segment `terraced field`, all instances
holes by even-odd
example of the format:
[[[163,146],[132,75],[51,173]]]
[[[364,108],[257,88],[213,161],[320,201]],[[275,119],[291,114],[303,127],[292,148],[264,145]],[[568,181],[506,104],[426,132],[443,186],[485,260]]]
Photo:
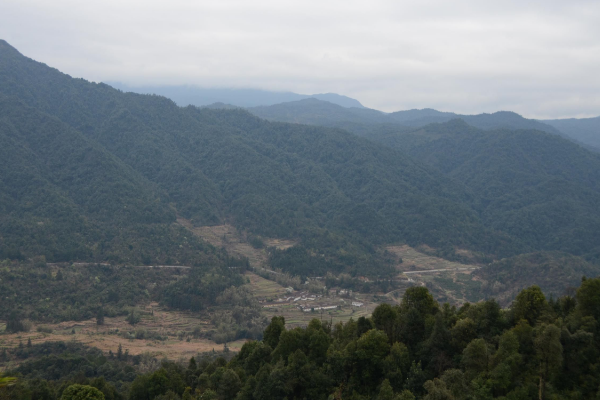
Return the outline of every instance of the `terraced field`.
[[[466,264],[450,261],[421,252],[407,245],[387,246],[386,250],[404,261],[397,265],[400,279],[407,279],[413,285],[422,285],[427,287],[438,301],[458,305],[479,300],[481,283],[471,274],[480,267],[474,264]],[[395,291],[387,296],[397,301],[401,298],[402,291]]]
[[[0,347],[15,347],[31,339],[32,344],[36,344],[49,341],[74,341],[98,348],[106,352],[111,351],[115,353],[120,345],[132,355],[147,353],[157,357],[166,357],[170,359],[188,358],[202,352],[223,349],[223,345],[204,338],[194,338],[190,333],[196,329],[204,330],[210,328],[209,323],[189,313],[162,310],[156,303],[152,303],[143,311],[141,321],[133,327],[125,321],[125,317],[105,318],[105,325],[98,326],[95,319],[76,322],[72,321],[55,324],[43,324],[45,328],[50,329],[52,333],[37,332],[37,325],[33,326],[30,332],[13,334],[4,334],[0,336]],[[123,333],[127,332],[133,335],[144,330],[147,336],[156,334],[166,338],[166,340],[145,339],[132,339],[124,337]],[[236,351],[240,349],[245,340],[239,340],[228,344],[229,350]]]
[[[403,272],[408,271],[439,270],[448,269],[453,269],[470,268],[474,269],[479,267],[476,265],[471,265],[450,261],[423,253],[407,245],[399,245],[395,246],[389,246],[385,249],[398,257],[402,258],[403,262],[397,266],[398,270]]]

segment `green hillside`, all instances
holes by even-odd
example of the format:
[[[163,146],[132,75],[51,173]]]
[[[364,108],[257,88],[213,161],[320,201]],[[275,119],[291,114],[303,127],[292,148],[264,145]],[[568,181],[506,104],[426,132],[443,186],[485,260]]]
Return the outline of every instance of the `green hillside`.
[[[499,260],[478,270],[473,273],[478,279],[484,282],[481,289],[482,298],[494,298],[504,305],[508,305],[521,290],[533,285],[539,286],[548,297],[558,298],[565,295],[572,295],[575,288],[581,284],[582,277],[596,277],[600,275],[600,266],[589,263],[582,258],[559,252],[536,252]]]
[[[390,130],[373,134],[372,139],[402,151],[436,168],[453,180],[461,182],[479,195],[480,203],[475,207],[487,225],[516,237],[535,249],[559,250],[596,259],[600,253],[599,241],[600,223],[600,156],[558,136],[534,130],[501,130],[485,131],[476,129],[459,120],[443,124],[433,124],[417,130],[394,132]]]
[[[186,259],[176,245],[184,233],[171,225],[177,214],[199,225],[228,223],[259,236],[299,239],[300,245],[291,258],[287,252],[270,258],[284,269],[301,260],[305,273],[333,269],[375,274],[387,271],[385,257],[376,250],[387,243],[426,244],[435,248],[464,248],[494,257],[505,257],[536,250],[557,249],[592,258],[599,253],[597,235],[600,227],[598,157],[552,134],[537,131],[479,130],[460,122],[396,129],[394,124],[373,125],[367,140],[338,129],[265,121],[241,109],[181,108],[164,97],[120,92],[108,86],[75,79],[23,56],[5,42],[0,42],[0,93],[7,104],[0,111],[5,128],[1,132],[7,151],[13,159],[5,166],[18,165],[41,182],[24,195],[35,197],[36,189],[51,192],[31,215],[25,215],[26,202],[18,201],[18,195],[4,196],[0,207],[15,209],[4,223],[16,225],[3,240],[3,252],[28,255],[65,253],[60,258],[116,259],[127,260]],[[42,217],[50,207],[62,207],[68,218],[57,218],[52,243],[24,239],[41,226],[33,217]],[[361,108],[361,114],[388,118],[384,113]],[[501,120],[521,117],[499,113],[493,115]],[[317,100],[305,100],[310,115]],[[73,250],[48,250],[61,243]],[[424,110],[413,115],[436,114],[435,110]],[[11,184],[12,191],[27,184]]]
[[[470,206],[473,195],[461,185],[449,181],[436,171],[393,150],[338,130],[267,122],[240,110],[219,110],[177,107],[172,101],[162,97],[120,92],[105,85],[72,78],[46,66],[24,57],[4,42],[0,46],[0,93],[56,118],[73,129],[73,135],[85,138],[119,163],[121,177],[129,175],[140,188],[130,201],[141,201],[132,208],[142,211],[154,206],[157,210],[148,213],[163,222],[173,221],[174,213],[166,204],[173,206],[178,214],[200,225],[228,222],[259,235],[277,237],[300,238],[307,254],[322,254],[343,265],[362,266],[363,271],[377,267],[373,245],[390,242],[426,243],[435,247],[450,244],[494,254],[513,254],[521,251],[522,246],[506,235],[486,229]],[[116,213],[113,218],[127,224],[134,220],[133,215],[123,219]],[[56,140],[55,146],[71,146],[71,141]],[[82,208],[80,212],[86,219],[94,209]],[[76,191],[83,204],[88,193]],[[138,219],[145,223],[160,222],[145,220],[142,213]],[[129,197],[125,188],[119,195]],[[99,219],[108,218],[99,210]],[[116,193],[107,187],[105,193]]]
[[[574,118],[568,119],[546,120],[540,121],[551,126],[552,126],[567,136],[578,142],[591,147],[594,151],[598,151],[600,148],[600,117],[593,118],[586,118],[576,119]]]

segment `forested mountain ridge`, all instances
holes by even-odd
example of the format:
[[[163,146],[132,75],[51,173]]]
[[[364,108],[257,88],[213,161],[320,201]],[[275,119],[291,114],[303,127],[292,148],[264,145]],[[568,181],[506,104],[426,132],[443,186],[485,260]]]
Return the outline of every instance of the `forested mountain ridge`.
[[[518,253],[522,246],[506,235],[484,228],[468,204],[474,196],[459,184],[449,181],[437,172],[393,150],[339,130],[267,122],[240,110],[218,110],[177,107],[173,102],[163,97],[123,93],[108,86],[72,78],[46,66],[24,57],[3,41],[0,45],[0,93],[57,118],[104,149],[135,173],[141,185],[149,189],[162,207],[172,203],[179,214],[201,225],[230,221],[238,227],[261,235],[302,238],[308,252],[338,257],[344,253],[343,264],[356,265],[363,256],[371,257],[374,244],[393,241],[424,242],[436,247],[448,243],[491,253],[506,254]],[[174,212],[165,210],[170,219]]]
[[[23,56],[5,42],[0,42],[0,95],[58,120],[77,140],[63,140],[57,135],[54,146],[66,145],[67,154],[80,154],[70,143],[91,143],[115,165],[115,174],[129,182],[119,191],[107,185],[104,192],[127,196],[128,185],[141,188],[130,199],[142,213],[140,217],[119,218],[121,211],[113,215],[127,225],[130,220],[148,227],[170,229],[176,213],[200,226],[227,222],[257,235],[300,239],[299,252],[308,256],[306,271],[343,270],[350,267],[356,272],[384,270],[377,247],[389,243],[425,244],[438,248],[465,248],[497,258],[552,248],[592,257],[597,252],[595,234],[600,212],[596,206],[598,177],[592,171],[585,178],[585,168],[596,169],[597,159],[584,150],[562,153],[563,140],[554,135],[532,131],[525,135],[509,130],[503,131],[505,153],[497,153],[496,131],[483,131],[455,122],[418,129],[391,124],[372,125],[368,140],[338,129],[265,121],[241,109],[181,108],[164,97],[121,92],[106,85],[75,79]],[[77,191],[78,200],[62,188],[61,199],[76,205],[81,217],[91,225],[100,221],[85,208],[84,192]],[[553,175],[542,170],[561,157],[578,157],[578,164]],[[530,170],[529,156],[523,158],[523,150],[545,149],[548,142],[553,144],[540,154],[546,156],[539,168]],[[116,242],[100,239],[81,241],[83,248]],[[375,119],[387,115],[364,108],[359,112]],[[515,147],[510,142],[523,137],[536,137]],[[410,116],[437,113],[431,110],[414,111]],[[321,103],[311,99],[302,101],[310,108]],[[391,143],[403,134],[403,147]],[[118,200],[108,197],[105,209]],[[496,172],[494,162],[503,167]],[[70,174],[65,184],[74,180]]]
[[[565,253],[553,251],[524,254],[496,261],[473,272],[478,279],[484,282],[481,289],[484,298],[494,298],[503,306],[509,306],[519,292],[524,289],[533,285],[539,286],[547,297],[559,298],[567,293],[571,295],[576,287],[580,285],[582,277],[597,277],[600,273],[600,264],[591,264],[582,258]]]
[[[541,122],[552,126],[578,142],[591,146],[597,151],[600,147],[600,117],[596,117],[594,118],[584,118],[578,119],[572,118],[568,119],[542,120]]]
[[[474,128],[459,120],[442,124],[435,124],[412,130],[374,132],[370,138],[402,151],[433,166],[453,179],[462,182],[480,196],[481,201],[480,216],[488,225],[517,237],[534,248],[549,250],[561,250],[597,260],[600,253],[597,234],[600,230],[600,156],[558,136],[535,130],[495,130],[487,131]]]
[[[386,113],[366,108],[344,108],[337,105],[316,99],[308,99],[297,101],[289,102],[268,106],[252,107],[247,110],[260,117],[276,121],[337,127],[346,129],[360,135],[366,135],[373,129],[385,129],[385,127],[396,130],[405,127],[421,127],[433,123],[443,123],[455,119],[462,119],[470,125],[485,130],[502,128],[509,129],[535,129],[559,135],[563,135],[557,129],[540,121],[527,119],[513,112],[501,111],[489,114],[463,115],[450,112],[442,112],[432,109],[410,110]]]

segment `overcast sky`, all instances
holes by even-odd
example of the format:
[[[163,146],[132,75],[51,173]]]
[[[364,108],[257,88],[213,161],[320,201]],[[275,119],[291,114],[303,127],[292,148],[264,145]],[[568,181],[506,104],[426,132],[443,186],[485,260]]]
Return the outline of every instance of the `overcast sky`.
[[[366,106],[386,111],[427,107],[469,114],[509,109],[530,118],[588,117],[600,115],[600,1],[559,0],[521,1],[453,0],[383,1],[321,0],[163,1],[1,0],[0,5],[0,36],[27,56],[45,63],[73,76],[95,81],[120,81],[130,85],[190,84],[209,87],[236,87],[291,91],[305,94],[333,92],[356,98]]]

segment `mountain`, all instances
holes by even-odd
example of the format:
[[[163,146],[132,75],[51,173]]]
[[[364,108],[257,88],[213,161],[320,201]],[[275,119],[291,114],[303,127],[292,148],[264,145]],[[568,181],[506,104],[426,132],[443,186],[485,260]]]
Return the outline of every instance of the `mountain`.
[[[391,113],[384,113],[376,110],[365,108],[343,108],[334,104],[316,99],[306,99],[273,105],[248,108],[250,112],[260,117],[275,121],[309,124],[343,128],[360,135],[368,134],[377,124],[379,129],[385,129],[385,125],[394,130],[398,129],[398,125],[410,127],[419,127],[434,123],[443,123],[457,118],[463,120],[472,126],[487,130],[500,128],[515,129],[535,129],[546,132],[561,135],[559,131],[551,126],[539,121],[527,119],[513,112],[502,111],[490,114],[468,115],[463,115],[429,109],[400,111]]]
[[[394,150],[340,130],[269,122],[240,109],[220,110],[191,107],[182,108],[164,97],[124,93],[104,84],[96,84],[73,78],[23,56],[5,42],[0,42],[0,92],[9,102],[47,116],[80,141],[95,146],[120,168],[113,179],[128,177],[141,189],[129,202],[141,198],[135,209],[147,210],[157,221],[142,213],[133,233],[121,229],[119,245],[125,247],[139,239],[152,241],[150,227],[169,228],[176,214],[198,225],[212,225],[226,222],[258,235],[301,239],[300,249],[318,261],[323,254],[331,266],[361,268],[361,272],[378,270],[376,244],[391,242],[426,243],[435,247],[447,244],[503,255],[521,252],[522,245],[508,235],[485,228],[470,205],[477,198],[460,184],[450,181],[438,172]],[[85,208],[94,192],[79,190],[75,183],[97,188],[92,180],[75,179],[78,165],[74,160],[61,188],[72,202],[77,194],[82,204],[78,209],[83,219],[87,221],[118,220],[121,226],[134,221],[133,217],[109,216],[111,208],[96,210]],[[83,157],[81,149],[73,147],[73,140],[56,135],[51,142],[57,153]],[[96,189],[106,194],[113,205],[125,200],[110,197],[130,196],[120,184],[115,188],[107,184]],[[101,238],[93,242],[89,233],[83,233],[81,244],[114,250],[115,243]],[[27,234],[17,230],[11,238],[18,244]],[[23,115],[22,120],[10,117],[12,124],[26,124],[28,117]],[[0,132],[6,141],[14,136],[8,129]],[[28,255],[37,254],[26,247],[15,245]],[[175,241],[165,232],[161,238],[170,243]],[[7,109],[0,109],[1,118],[7,118]],[[105,174],[104,166],[99,164],[98,174]],[[21,150],[15,148],[15,155],[22,158]],[[170,254],[171,248],[164,247],[162,253]],[[54,174],[54,164],[46,166]]]
[[[591,146],[597,151],[600,149],[600,116],[595,118],[569,119],[543,120],[542,122],[551,126],[552,126],[574,140],[586,145]]]
[[[557,136],[535,130],[479,130],[459,120],[417,128],[380,122],[394,117],[373,110],[341,107],[314,99],[300,100],[309,118],[315,105],[373,121],[365,139],[339,129],[268,121],[239,108],[227,109],[180,107],[166,97],[122,92],[109,86],[75,79],[21,55],[5,42],[0,42],[0,93],[7,105],[0,109],[0,139],[6,143],[7,161],[3,166],[3,184],[14,194],[0,196],[0,208],[17,211],[1,215],[3,226],[13,225],[0,244],[6,254],[20,250],[25,256],[52,254],[52,243],[26,244],[40,217],[51,215],[59,233],[71,236],[82,258],[100,260],[109,256],[122,262],[151,259],[199,261],[190,256],[196,248],[205,260],[212,253],[173,224],[176,216],[190,220],[196,226],[228,223],[255,236],[297,239],[299,243],[294,250],[274,258],[298,272],[323,273],[330,270],[366,274],[391,273],[384,254],[379,249],[389,243],[425,244],[438,249],[467,249],[496,258],[552,248],[591,258],[598,253],[600,164],[597,156]],[[40,181],[21,197],[19,189],[35,179]],[[52,192],[52,196],[37,196],[37,187]],[[22,201],[27,198],[43,198],[48,204]],[[36,166],[30,177],[18,174]],[[290,107],[290,102],[267,110]]]
[[[573,295],[574,289],[579,286],[583,276],[592,277],[600,275],[600,266],[588,263],[584,259],[560,252],[550,251],[525,254],[496,261],[473,272],[473,275],[483,282],[481,293],[484,298],[494,298],[507,307],[520,291],[533,285],[538,285],[547,297],[558,298],[567,294]]]
[[[152,94],[164,96],[172,100],[180,106],[194,105],[199,107],[217,103],[222,103],[242,107],[251,107],[275,104],[313,98],[332,103],[344,107],[365,108],[359,101],[346,96],[333,93],[306,95],[289,92],[278,92],[253,89],[211,88],[203,88],[195,86],[130,86],[117,82],[108,82],[110,86],[123,91],[144,94]]]
[[[199,262],[212,251],[194,239],[184,240],[185,232],[170,225],[175,221],[175,213],[168,204],[164,192],[95,142],[56,118],[25,105],[16,98],[0,95],[0,211],[0,258],[20,258],[25,256],[44,255],[48,261],[97,260],[123,262],[139,262],[148,258],[158,261]]]
[[[401,151],[432,166],[452,179],[461,182],[478,195],[481,200],[479,214],[486,225],[507,233],[536,249],[560,250],[598,260],[600,253],[599,239],[600,225],[600,156],[585,149],[559,136],[535,130],[510,130],[506,129],[484,130],[475,128],[458,119],[442,124],[433,124],[410,131],[389,129],[372,132],[371,139]]]

